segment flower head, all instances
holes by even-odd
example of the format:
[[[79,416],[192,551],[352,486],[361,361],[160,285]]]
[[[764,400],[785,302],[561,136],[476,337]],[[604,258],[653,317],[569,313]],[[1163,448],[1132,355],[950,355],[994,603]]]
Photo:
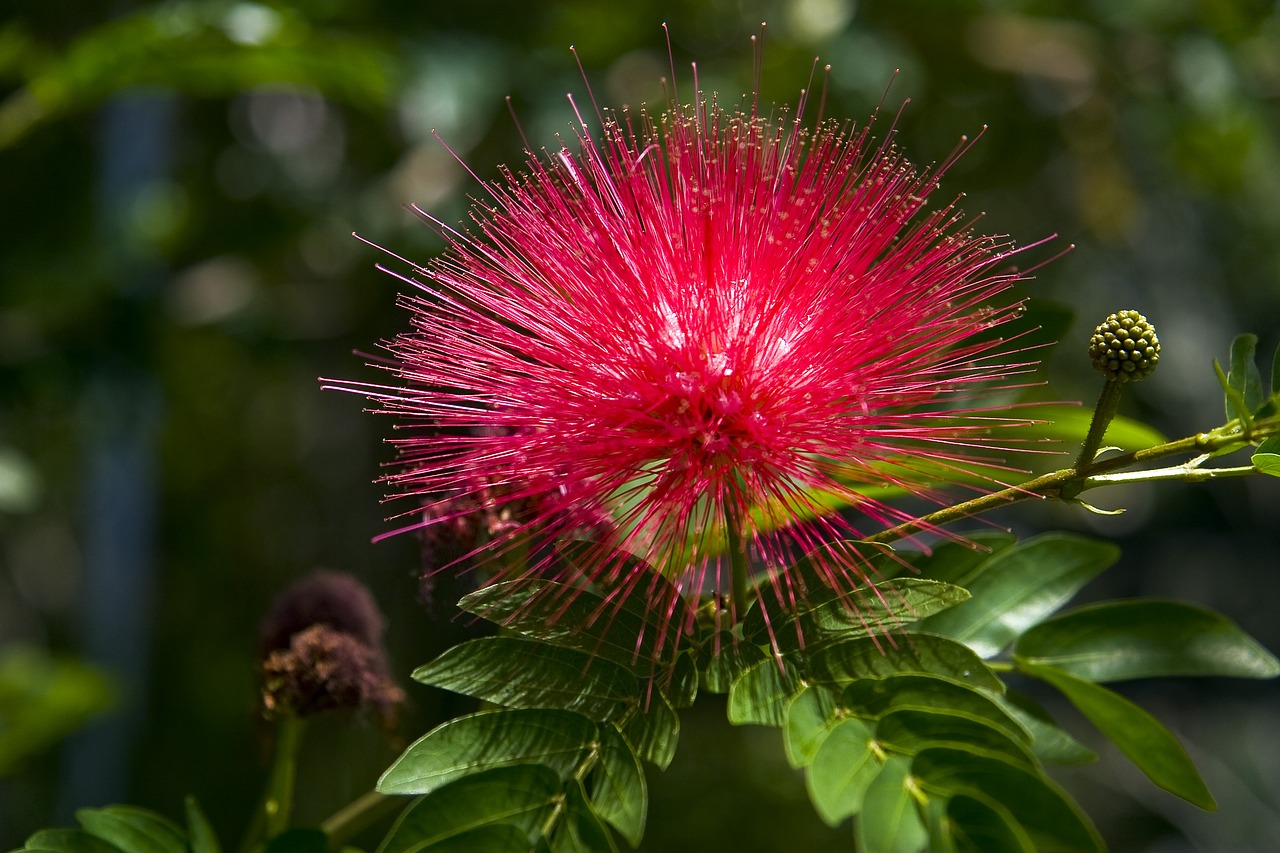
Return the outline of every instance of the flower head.
[[[691,594],[729,589],[727,551],[747,549],[771,574],[824,543],[857,538],[860,524],[827,508],[841,502],[875,526],[906,516],[858,491],[861,484],[890,485],[924,493],[945,467],[968,459],[997,418],[963,406],[967,391],[1018,372],[994,335],[975,336],[1019,314],[1018,304],[990,305],[1019,276],[1005,262],[1013,250],[1005,240],[971,234],[955,205],[924,209],[949,161],[933,171],[914,168],[890,142],[875,144],[867,129],[823,120],[809,127],[797,117],[726,108],[699,90],[691,107],[672,102],[665,114],[602,111],[597,136],[580,117],[575,142],[486,184],[467,231],[454,230],[423,214],[445,234],[445,255],[416,270],[417,295],[404,298],[413,328],[388,343],[394,386],[344,386],[367,393],[415,432],[396,440],[399,468],[385,479],[400,494],[421,497],[436,522],[461,500],[507,510],[512,525],[470,555],[493,555],[534,542],[531,558],[501,566],[504,580],[561,570],[545,543],[586,527],[608,548],[641,556]],[[867,581],[856,547],[844,546],[822,561],[822,574],[837,589]],[[603,557],[586,580],[608,575],[610,561]]]

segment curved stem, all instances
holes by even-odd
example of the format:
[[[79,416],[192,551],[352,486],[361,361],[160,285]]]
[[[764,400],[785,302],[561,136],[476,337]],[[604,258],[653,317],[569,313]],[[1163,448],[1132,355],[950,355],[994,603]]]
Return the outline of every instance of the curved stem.
[[[1076,470],[1082,468],[1093,460],[1097,454],[1108,426],[1113,419],[1118,409],[1123,383],[1117,379],[1107,378],[1096,405],[1087,435],[1075,465]]]
[[[375,791],[369,791],[337,812],[321,823],[320,828],[326,835],[328,840],[328,850],[341,850],[354,836],[392,811],[410,801],[408,798],[387,796]]]

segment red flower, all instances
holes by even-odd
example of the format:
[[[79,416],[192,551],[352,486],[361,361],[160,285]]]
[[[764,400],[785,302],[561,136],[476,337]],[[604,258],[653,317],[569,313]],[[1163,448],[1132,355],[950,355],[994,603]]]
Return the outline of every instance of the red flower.
[[[941,466],[968,459],[993,425],[1010,421],[958,403],[969,391],[1018,373],[995,336],[972,337],[1019,314],[1019,305],[989,306],[1019,275],[1004,263],[1013,250],[1006,240],[970,234],[954,205],[923,211],[949,161],[935,171],[915,169],[890,143],[874,144],[866,128],[727,110],[699,91],[694,107],[672,106],[663,117],[607,111],[597,138],[582,124],[576,143],[485,186],[490,198],[472,208],[473,228],[464,234],[437,223],[449,241],[445,255],[415,271],[419,294],[404,300],[413,328],[389,343],[396,386],[356,386],[417,432],[396,440],[399,469],[385,479],[399,493],[429,502],[428,520],[438,521],[459,498],[509,510],[512,522],[477,553],[491,556],[535,536],[532,560],[499,569],[503,580],[556,570],[544,543],[588,525],[609,546],[641,556],[692,594],[729,588],[726,550],[748,546],[771,572],[824,542],[857,537],[861,526],[825,508],[833,495],[878,526],[906,515],[859,493],[858,484],[894,484],[925,494]],[[838,590],[866,580],[857,551],[847,546],[821,561],[824,576]]]

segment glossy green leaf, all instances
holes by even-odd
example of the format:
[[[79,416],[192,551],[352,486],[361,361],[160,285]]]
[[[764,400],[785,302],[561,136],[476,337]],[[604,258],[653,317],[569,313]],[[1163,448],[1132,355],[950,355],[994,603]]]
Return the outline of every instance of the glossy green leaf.
[[[680,647],[680,628],[686,621],[685,604],[665,579],[645,567],[630,582],[634,587],[609,596],[590,589],[535,579],[494,584],[464,597],[458,604],[461,608],[522,635],[596,655],[620,665],[645,678],[672,662]],[[581,542],[564,542],[558,546],[567,559],[587,560],[594,546]],[[645,607],[632,606],[628,596],[640,598]]]
[[[646,821],[648,800],[646,780],[638,758],[622,736],[610,725],[601,728],[601,743],[599,760],[592,772],[590,802],[595,812],[616,829],[634,847],[638,846],[643,836]]]
[[[836,697],[830,690],[819,686],[805,687],[790,700],[785,708],[783,729],[785,753],[790,764],[797,768],[807,766],[813,759],[822,743],[840,720],[836,715],[837,708]]]
[[[1037,853],[1035,844],[1010,811],[997,801],[978,792],[952,796],[946,803],[946,815],[955,850],[959,853]]]
[[[984,688],[998,692],[1003,690],[1003,682],[966,646],[947,638],[930,634],[906,634],[892,639],[898,646],[889,647],[885,638],[859,638],[841,641],[815,649],[808,656],[804,672],[806,680],[825,684],[842,686],[858,679],[883,677],[906,673],[923,673],[943,676],[970,687]]]
[[[560,816],[550,839],[550,853],[615,853],[617,848],[608,829],[597,815],[591,809],[581,783],[573,780],[567,787],[563,812]]]
[[[964,749],[975,749],[990,753],[996,753],[1032,767],[1037,763],[1025,746],[1014,740],[1002,729],[983,720],[944,709],[899,708],[883,715],[876,724],[876,740],[887,749],[907,755],[912,755],[924,749],[935,746],[951,746]]]
[[[539,832],[548,815],[562,796],[563,783],[555,771],[539,764],[496,768],[458,779],[427,796],[421,797],[400,816],[379,847],[377,853],[416,853],[438,843],[488,825],[505,824],[520,829],[527,841]]]
[[[723,630],[703,644],[703,661],[701,686],[710,693],[724,694],[728,692],[734,680],[752,666],[768,658],[768,654],[755,644],[738,640],[729,632]]]
[[[518,709],[480,712],[446,722],[412,744],[380,778],[377,788],[381,793],[391,795],[425,794],[463,776],[491,768],[516,764],[539,764],[552,768],[563,780],[571,777],[597,738],[597,726],[584,716],[570,711],[543,709]]]
[[[166,818],[147,810],[131,806],[111,806],[99,809],[81,809],[76,812],[76,817],[84,831],[112,844],[125,853],[186,853],[187,846],[184,834],[178,826]]]
[[[1225,676],[1249,678],[1270,678],[1280,675],[1280,661],[1222,614],[1180,602],[1140,599],[1104,602],[1067,612],[1031,628],[1019,640],[1015,649],[1017,658],[1062,669],[1083,679],[1100,682],[1163,676]]]
[[[821,546],[767,580],[758,583],[756,600],[743,620],[743,637],[760,645],[778,643],[780,648],[795,648],[815,641],[803,635],[806,630],[818,630],[813,618],[796,623],[797,612],[822,611],[824,607],[842,614],[830,617],[869,631],[875,628],[872,600],[877,594],[868,582],[870,578],[878,576],[882,567],[889,563],[889,547],[841,539]],[[865,607],[870,618],[864,623],[857,616]]]
[[[665,770],[675,756],[680,728],[679,717],[671,705],[660,692],[655,691],[648,699],[642,713],[636,715],[626,724],[623,734],[627,742],[639,757]]]
[[[1098,756],[1057,725],[1046,711],[1028,697],[1010,689],[1004,696],[995,697],[995,701],[1032,736],[1031,748],[1034,755],[1044,762],[1070,766],[1090,763],[1097,760]]]
[[[1113,691],[1053,667],[1034,664],[1020,664],[1022,670],[1056,687],[1156,785],[1206,810],[1216,810],[1216,804],[1202,778],[1177,738],[1149,713]]]
[[[784,723],[786,705],[800,688],[799,676],[791,664],[769,657],[744,671],[732,684],[729,693],[727,715],[730,722],[735,725],[750,724],[780,726]]]
[[[221,853],[221,848],[215,833],[195,798],[188,795],[183,802],[187,825],[187,835],[190,853]]]
[[[806,784],[810,798],[820,817],[832,827],[861,810],[867,789],[881,768],[881,760],[873,746],[872,730],[861,720],[851,718],[842,721],[834,727],[823,741],[806,772]]]
[[[424,848],[418,848],[431,853],[523,853],[544,849],[530,844],[529,833],[518,826],[504,823],[493,823],[476,827],[439,840]]]
[[[1244,412],[1237,411],[1233,400],[1228,400],[1227,409],[1227,418],[1244,418],[1256,411],[1261,405],[1265,398],[1261,376],[1256,363],[1256,354],[1257,336],[1252,334],[1241,334],[1234,339],[1231,346],[1228,385],[1238,393],[1244,404]]]
[[[827,590],[815,600],[804,600],[802,610],[773,617],[776,621],[770,625],[778,650],[784,654],[837,637],[874,635],[885,636],[899,631],[904,626],[965,601],[970,597],[966,589],[943,582],[917,578],[900,578],[856,589],[843,596]],[[756,608],[748,613],[743,632],[756,641],[764,641],[770,633],[763,623],[765,608]],[[780,610],[779,602],[773,602],[773,610]]]
[[[955,638],[965,643],[983,658],[997,654],[1028,628],[1044,619],[1063,605],[1087,582],[1118,559],[1120,550],[1113,544],[1065,533],[1051,533],[1035,537],[994,554],[976,570],[976,575],[968,585],[972,599],[919,623],[919,629]]]
[[[927,829],[921,816],[911,789],[910,760],[894,757],[887,760],[866,791],[856,823],[855,836],[859,850],[881,853],[917,853],[925,848],[929,840]]]
[[[861,716],[877,718],[896,709],[944,710],[982,721],[997,727],[1008,736],[1024,744],[1031,744],[1031,734],[997,702],[999,695],[975,689],[958,681],[937,675],[905,674],[876,679],[866,679],[854,682],[846,688],[840,698],[840,705]]]
[[[691,707],[695,702],[698,691],[700,676],[695,655],[691,650],[679,655],[668,673],[659,676],[658,686],[667,696],[673,707],[678,709]]]
[[[118,847],[104,840],[79,829],[48,829],[38,831],[29,837],[22,849],[26,851],[42,851],[42,853],[123,853]]]
[[[933,747],[917,753],[912,762],[912,774],[928,794],[942,796],[964,795],[988,797],[1000,803],[1020,824],[1038,848],[1086,853],[1103,850],[1103,844],[1092,824],[1070,797],[1046,777],[1020,763],[994,755],[981,755],[969,750],[960,750],[948,747]]]
[[[1251,462],[1260,472],[1272,476],[1280,477],[1280,436],[1272,436],[1261,443],[1251,456]]]
[[[606,721],[615,717],[629,704],[638,700],[638,685],[636,677],[617,664],[578,650],[556,647],[541,642],[511,637],[490,637],[465,642],[451,648],[434,661],[414,671],[412,677],[417,681],[508,707],[527,708],[559,708],[578,712],[596,721]]]

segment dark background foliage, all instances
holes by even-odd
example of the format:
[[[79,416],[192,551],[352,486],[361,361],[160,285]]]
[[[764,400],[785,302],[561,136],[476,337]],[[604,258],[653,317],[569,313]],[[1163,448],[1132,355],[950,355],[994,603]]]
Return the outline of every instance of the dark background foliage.
[[[1091,402],[1099,384],[1082,353],[1091,325],[1113,310],[1138,307],[1157,325],[1165,348],[1161,371],[1127,398],[1124,409],[1174,436],[1218,424],[1223,406],[1210,366],[1238,331],[1255,331],[1270,354],[1280,328],[1280,14],[1276,3],[1217,0],[962,2],[815,0],[416,3],[393,0],[319,0],[307,4],[172,2],[146,5],[6,0],[0,27],[0,660],[29,648],[96,661],[115,683],[115,710],[69,740],[11,763],[0,778],[0,849],[16,845],[37,827],[68,821],[73,806],[130,801],[178,814],[184,793],[195,793],[230,844],[259,791],[266,731],[255,723],[256,622],[280,587],[320,566],[353,572],[371,585],[388,617],[393,669],[404,675],[466,628],[417,603],[418,545],[409,536],[369,544],[387,526],[376,477],[389,424],[363,414],[361,399],[319,390],[318,376],[378,378],[356,354],[402,327],[395,282],[372,270],[380,255],[349,237],[353,230],[407,257],[425,259],[439,244],[400,204],[415,201],[446,221],[459,220],[477,184],[432,135],[433,128],[484,179],[521,158],[521,138],[502,99],[509,94],[522,130],[536,146],[553,146],[572,118],[565,92],[589,105],[569,44],[574,44],[601,105],[660,103],[669,60],[661,21],[669,22],[679,91],[691,92],[689,62],[697,60],[702,84],[732,100],[752,87],[750,35],[767,20],[761,87],[765,100],[794,104],[819,55],[828,115],[862,120],[883,102],[880,122],[918,163],[944,160],[965,134],[982,136],[947,176],[940,198],[963,192],[980,229],[1026,242],[1062,235],[1025,256],[1031,264],[1075,244],[1024,289],[1036,304],[1068,304],[1080,318],[1045,355],[1043,398]],[[1280,848],[1280,741],[1273,735],[1280,697],[1273,684],[1173,683],[1130,688],[1184,736],[1223,808],[1206,818],[1157,791],[1113,755],[1067,779],[1117,850]],[[1116,537],[1126,560],[1090,593],[1189,598],[1227,612],[1274,650],[1280,646],[1275,618],[1276,483],[1238,481],[1195,487],[1115,489],[1096,501],[1130,510],[1112,519],[1061,508],[1022,508],[1001,519],[1024,533],[1053,524]],[[770,733],[726,727],[721,709],[705,701],[688,718],[675,766],[652,781],[647,849],[840,849],[849,836],[823,830]],[[308,740],[299,819],[317,820],[368,788],[401,745],[463,704],[419,687],[391,742],[369,721],[330,720]]]

